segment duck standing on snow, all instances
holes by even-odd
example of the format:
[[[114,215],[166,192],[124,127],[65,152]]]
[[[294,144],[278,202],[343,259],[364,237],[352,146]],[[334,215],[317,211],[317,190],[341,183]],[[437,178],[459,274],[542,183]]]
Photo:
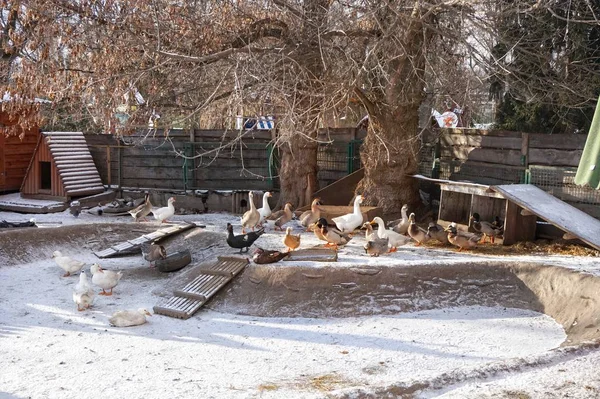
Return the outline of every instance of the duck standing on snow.
[[[282,214],[275,220],[274,227],[275,230],[281,230],[284,225],[292,220],[293,216],[292,208],[292,204],[290,203],[286,203]]]
[[[109,323],[113,326],[120,327],[125,327],[136,326],[144,324],[147,322],[146,316],[151,316],[153,315],[144,308],[136,310],[124,310],[115,312],[109,319]]]
[[[122,276],[122,272],[118,272],[107,270],[102,269],[100,265],[95,263],[91,266],[90,270],[92,274],[92,283],[100,287],[103,291],[98,295],[104,295],[109,296],[113,294],[113,289],[119,282]],[[105,291],[110,289],[110,293]]]
[[[266,231],[262,228],[255,232],[244,233],[241,235],[234,235],[233,230],[233,226],[229,223],[227,223],[227,229],[228,233],[226,241],[229,246],[236,249],[240,249],[240,253],[242,253],[242,249],[246,247],[246,252],[248,252],[250,246]]]
[[[390,252],[395,252],[399,246],[407,245],[411,240],[410,238],[403,235],[395,232],[391,230],[386,229],[385,224],[380,217],[375,217],[371,222],[371,224],[378,224],[377,237],[383,239],[387,238],[390,246]]]
[[[81,262],[64,255],[58,250],[53,252],[52,257],[59,266],[66,272],[62,277],[67,277],[74,273],[75,273],[81,270],[85,264],[84,262]]]
[[[326,222],[325,224],[321,224],[321,235],[325,238],[328,243],[326,246],[333,246],[336,251],[337,251],[339,245],[346,245],[351,239],[350,235],[346,235],[333,227],[329,227]]]
[[[73,293],[73,300],[77,306],[79,312],[90,308],[93,302],[95,294],[87,279],[87,276],[85,272],[81,270],[79,283],[75,287]]]
[[[296,235],[291,234],[292,230],[292,228],[291,227],[287,227],[285,237],[284,235],[283,242],[286,247],[287,247],[288,251],[289,252],[296,249],[300,246],[301,236],[299,235],[300,234]]]
[[[436,240],[442,243],[447,244],[449,243],[448,239],[448,235],[445,231],[442,226],[433,222],[430,222],[428,226],[427,233],[428,238],[431,238]]]
[[[309,226],[317,222],[320,218],[320,212],[321,212],[319,207],[320,203],[320,198],[315,198],[311,204],[311,209],[302,213],[299,218],[300,224],[304,227],[309,231]]]
[[[408,205],[404,204],[401,209],[401,218],[390,222],[388,222],[387,226],[392,228],[393,231],[400,234],[406,235],[410,224],[408,216],[407,217]]]
[[[143,243],[141,247],[142,254],[145,260],[146,260],[150,263],[150,267],[154,267],[151,263],[159,260],[164,259],[168,256],[164,247],[165,246],[155,244]]]
[[[416,246],[420,246],[424,242],[428,241],[429,238],[426,231],[416,225],[415,218],[415,213],[410,213],[409,220],[410,224],[408,229],[408,233],[411,238],[417,242]]]
[[[137,223],[140,219],[148,220],[145,217],[152,212],[152,205],[150,201],[149,194],[150,193],[146,193],[145,195],[144,202],[137,207],[129,211],[128,211]]]
[[[151,212],[154,214],[155,219],[161,223],[163,223],[168,222],[168,218],[172,217],[175,213],[175,209],[173,203],[176,201],[174,197],[170,197],[168,200],[168,206],[157,209]]]
[[[272,213],[268,200],[269,197],[272,197],[272,194],[269,192],[265,192],[263,196],[263,203],[262,207],[258,209],[258,211],[260,215],[260,217],[258,225],[262,227],[262,225],[265,221]]]
[[[368,241],[364,246],[365,252],[373,257],[377,257],[381,254],[388,252],[389,243],[389,239],[387,238],[376,238],[372,241]]]
[[[275,263],[286,257],[290,255],[290,252],[285,252],[270,250],[265,250],[261,248],[257,248],[254,253],[252,258],[255,264],[268,264]]]
[[[448,234],[448,239],[450,243],[460,248],[458,252],[459,252],[466,248],[467,249],[471,249],[476,247],[478,242],[482,235],[474,234],[466,232],[458,231],[457,227],[455,222],[452,222],[446,230]]]
[[[242,233],[245,234],[247,228],[251,228],[253,232],[255,227],[259,222],[262,217],[255,206],[253,198],[255,198],[251,190],[249,193],[249,198],[250,210],[246,211],[243,215],[241,219]]]
[[[361,226],[366,230],[365,233],[365,238],[367,242],[372,241],[377,238],[377,232],[374,231],[371,223],[370,222],[366,222]]]
[[[76,218],[78,217],[81,212],[82,206],[81,208],[81,203],[78,201],[72,201],[70,204],[69,212]]]
[[[337,217],[332,219],[337,227],[337,229],[343,233],[351,233],[357,228],[363,224],[363,218],[362,213],[360,209],[360,205],[363,201],[363,197],[361,195],[357,195],[354,201],[354,206],[353,213],[348,214]]]

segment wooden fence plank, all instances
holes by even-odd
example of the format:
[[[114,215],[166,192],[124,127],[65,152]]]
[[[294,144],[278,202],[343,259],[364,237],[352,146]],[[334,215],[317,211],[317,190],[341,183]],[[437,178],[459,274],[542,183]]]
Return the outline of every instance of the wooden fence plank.
[[[577,167],[582,154],[583,150],[570,150],[548,149],[529,148],[529,164],[534,165],[564,166]]]

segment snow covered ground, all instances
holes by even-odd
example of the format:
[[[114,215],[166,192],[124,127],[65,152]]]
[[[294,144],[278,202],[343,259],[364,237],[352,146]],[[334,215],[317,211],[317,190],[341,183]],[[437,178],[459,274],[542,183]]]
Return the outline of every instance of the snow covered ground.
[[[78,277],[65,278],[48,255],[48,259],[12,266],[0,266],[0,398],[75,398],[90,394],[134,398],[192,397],[213,398],[319,398],[336,396],[359,397],[364,393],[379,397],[377,391],[388,386],[410,387],[422,384],[431,388],[413,392],[418,397],[477,398],[485,397],[528,398],[565,397],[591,398],[600,396],[600,351],[592,347],[569,351],[558,349],[566,336],[560,325],[546,315],[520,309],[493,308],[477,306],[441,309],[398,315],[332,319],[282,318],[262,318],[201,310],[195,317],[184,321],[155,314],[146,325],[132,328],[109,327],[108,316],[121,309],[151,308],[159,300],[154,293],[165,282],[160,279],[147,279],[127,273],[148,267],[139,256],[103,260],[101,264],[124,271],[125,276],[112,297],[97,297],[92,310],[78,312],[70,296]],[[362,236],[340,251],[338,267],[381,265],[398,267],[435,262],[459,263],[506,258],[455,252],[449,249],[406,247],[391,255],[371,258],[364,254]],[[25,221],[34,216],[38,222],[70,224],[107,223],[132,223],[131,218],[99,216],[83,213],[76,219],[66,211],[57,214],[29,215],[0,212],[0,220]],[[600,271],[597,258],[528,255],[510,256],[511,260],[553,264],[593,273]],[[206,214],[173,217],[206,225],[208,230],[224,233],[225,223],[231,222],[239,226],[239,218],[228,214]],[[268,232],[259,241],[262,247],[283,249],[281,233]],[[90,251],[65,245],[64,250],[89,264],[98,261]],[[283,262],[280,267],[324,265],[308,262]],[[303,246],[318,244],[313,234],[303,234]]]

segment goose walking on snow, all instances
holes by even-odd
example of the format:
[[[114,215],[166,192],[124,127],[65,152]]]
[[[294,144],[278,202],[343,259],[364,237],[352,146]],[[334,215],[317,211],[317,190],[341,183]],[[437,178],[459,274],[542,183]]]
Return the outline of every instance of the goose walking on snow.
[[[264,193],[263,198],[263,203],[262,207],[258,209],[258,211],[260,215],[260,217],[258,225],[262,227],[262,225],[266,220],[272,213],[268,200],[269,197],[273,197],[271,193],[267,191],[267,192]]]
[[[88,281],[86,273],[81,270],[79,283],[75,287],[73,293],[73,300],[77,306],[79,312],[90,308],[93,302],[95,295],[95,293]]]
[[[75,273],[81,270],[85,264],[84,262],[78,261],[62,254],[59,250],[53,252],[52,257],[55,261],[66,273],[62,277],[67,277],[74,273]]]
[[[92,274],[92,283],[102,288],[102,292],[98,295],[104,295],[109,296],[113,294],[113,289],[119,282],[122,276],[122,272],[117,272],[103,269],[99,264],[95,263],[91,266],[90,270]],[[106,292],[106,290],[110,290],[110,292]]]
[[[174,197],[170,197],[168,200],[168,206],[157,209],[151,212],[154,214],[155,219],[161,223],[163,223],[168,222],[168,218],[172,217],[175,213],[175,209],[173,203],[176,201]]]

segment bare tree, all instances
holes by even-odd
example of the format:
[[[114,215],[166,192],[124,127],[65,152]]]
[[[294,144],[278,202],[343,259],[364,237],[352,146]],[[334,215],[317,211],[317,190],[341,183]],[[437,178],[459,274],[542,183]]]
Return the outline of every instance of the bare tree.
[[[544,55],[555,69],[568,70],[572,79],[567,87],[559,83],[561,74],[545,74],[555,80],[533,79],[537,72],[524,70],[515,61],[532,52],[532,64],[542,56],[532,46],[520,47],[528,35],[502,35],[506,22],[537,18],[540,13],[554,21],[567,18],[571,30],[576,23],[597,29],[597,6],[587,6],[587,0],[574,0],[578,14],[556,10],[557,2],[524,0],[506,2],[447,0],[267,0],[263,1],[207,0],[176,2],[167,0],[93,1],[65,0],[2,0],[2,46],[12,60],[11,80],[3,88],[25,100],[44,95],[53,102],[53,106],[73,115],[74,120],[88,120],[120,135],[160,114],[159,123],[168,127],[173,121],[193,125],[208,115],[225,121],[230,127],[240,110],[275,115],[279,132],[276,142],[282,153],[281,178],[282,200],[300,206],[308,203],[317,185],[316,175],[317,131],[326,115],[343,111],[359,100],[369,117],[369,130],[361,153],[366,175],[357,190],[365,196],[367,203],[383,207],[385,213],[394,213],[405,203],[416,206],[419,202],[417,183],[409,176],[417,171],[419,145],[418,109],[428,91],[453,96],[457,91],[457,82],[479,82],[478,91],[493,80],[509,82],[521,71],[517,82],[526,86],[529,91],[551,81],[568,93],[577,79],[572,72],[597,74],[597,53],[581,55],[570,47],[558,47]],[[578,96],[563,97],[567,103],[590,101],[591,90],[576,90]],[[555,59],[568,59],[568,68],[558,68]],[[16,108],[32,103],[25,101],[6,106]],[[522,97],[543,102],[544,95]],[[119,110],[124,110],[125,118],[118,119]],[[463,85],[462,94],[473,86]],[[543,30],[534,30],[534,35],[543,35]],[[244,131],[235,140],[244,141]]]

